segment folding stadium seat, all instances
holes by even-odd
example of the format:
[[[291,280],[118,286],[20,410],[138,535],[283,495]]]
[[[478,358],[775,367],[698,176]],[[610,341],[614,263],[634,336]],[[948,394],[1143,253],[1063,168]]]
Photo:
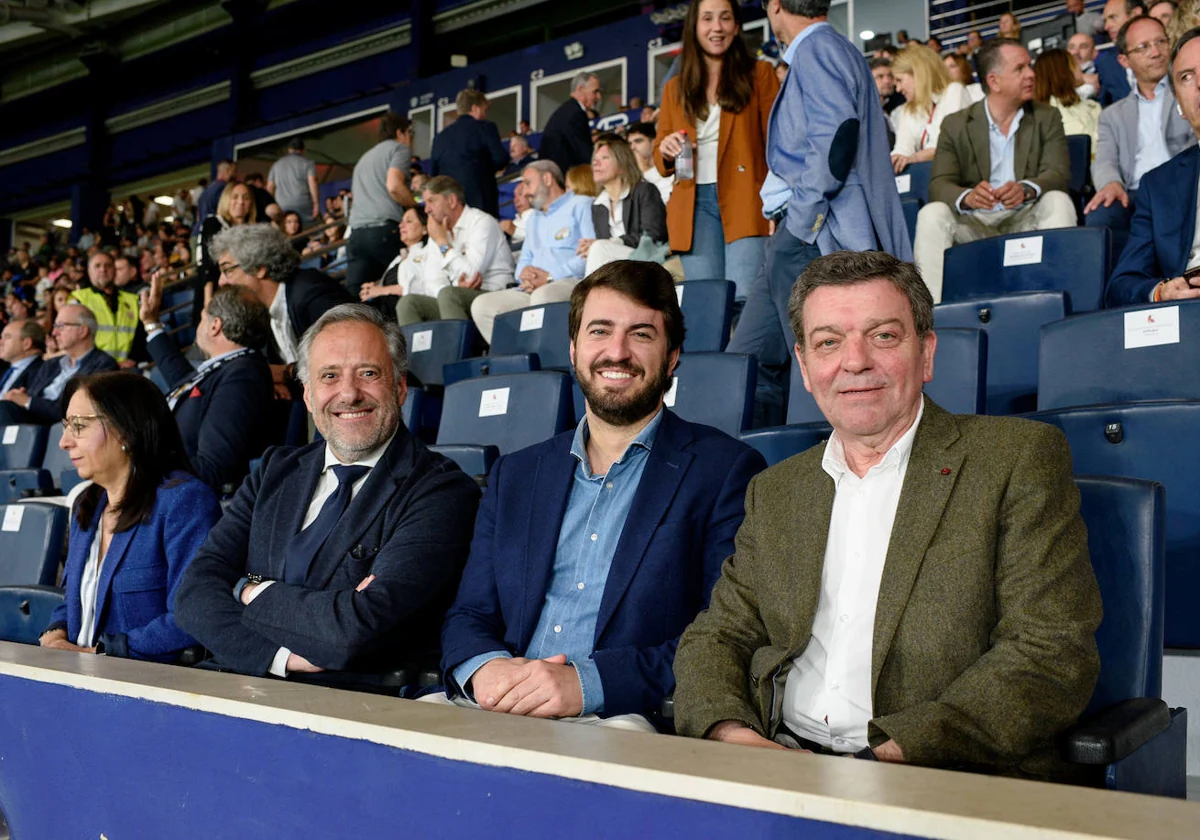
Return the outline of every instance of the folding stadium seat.
[[[430,446],[430,450],[436,452],[453,461],[467,474],[475,477],[477,481],[486,480],[494,463],[499,457],[500,453],[496,446],[462,445],[449,444]]]
[[[1108,229],[1078,227],[997,236],[955,246],[945,250],[942,300],[946,302],[1025,291],[1059,290],[1068,292],[1071,312],[1085,312],[1101,308],[1104,287],[1110,272],[1110,235]]]
[[[925,387],[925,393],[941,407],[952,413],[961,414],[983,414],[986,406],[988,343],[987,333],[978,329],[948,328],[937,330],[938,344],[935,353],[934,378]],[[789,424],[823,423],[825,419],[812,396],[804,387],[798,362],[793,357],[787,418]]]
[[[723,351],[728,343],[731,334],[735,289],[735,284],[726,280],[700,280],[674,284],[683,316],[687,334],[681,351],[687,353],[709,351]]]
[[[929,202],[929,188],[932,166],[932,160],[909,164],[901,174],[896,177],[897,189],[902,201],[906,199],[916,199],[921,206]]]
[[[1200,401],[1165,401],[1042,411],[1028,417],[1058,426],[1068,437],[1075,473],[1120,476],[1158,481],[1166,487],[1166,573],[1169,586],[1166,602],[1166,646],[1200,649],[1200,615],[1194,606],[1200,594],[1200,444],[1196,444],[1196,430],[1200,428]]]
[[[1195,399],[1200,397],[1200,302],[1182,302],[1091,313],[1044,325],[1041,331],[1039,354],[1038,410],[1087,405],[1165,399]]]
[[[472,322],[468,320],[440,320],[405,326],[401,328],[406,340],[409,372],[424,386],[444,384],[444,366],[448,363],[471,357],[479,344],[479,337]]]
[[[68,526],[68,512],[65,507],[47,504],[10,504],[0,506],[0,586],[41,584],[50,586],[55,583]]]
[[[685,420],[712,426],[736,437],[751,425],[756,379],[756,366],[753,356],[741,354],[712,352],[682,354],[673,377],[673,382],[664,403]]]
[[[537,371],[541,369],[539,357],[535,354],[526,353],[524,354],[479,356],[448,363],[444,365],[443,374],[444,384],[448,385],[462,380],[492,375]]]
[[[1068,191],[1075,202],[1079,214],[1082,219],[1082,208],[1094,192],[1090,177],[1090,171],[1092,156],[1092,147],[1090,135],[1068,135],[1067,140],[1071,174]]]
[[[1066,294],[1062,292],[1022,292],[1005,295],[940,304],[934,308],[935,327],[940,335],[943,328],[974,328],[982,330],[988,334],[986,414],[1004,415],[1028,412],[1036,408],[1039,332],[1042,325],[1066,317]],[[944,357],[940,346],[937,358],[939,368]]]
[[[35,492],[48,490],[52,487],[48,473],[44,475],[40,469],[49,434],[49,427],[37,425],[10,425],[0,429],[0,502],[13,502],[21,498],[25,491]]]
[[[49,623],[54,609],[64,601],[64,591],[56,587],[35,585],[31,586],[0,586],[0,641],[37,645],[40,636]]]
[[[573,406],[570,376],[557,370],[491,376],[458,382],[446,387],[442,415],[437,437],[437,445],[462,444],[479,446],[494,445],[502,455],[542,441],[573,427]]]
[[[769,467],[784,460],[807,450],[827,439],[831,433],[831,427],[825,422],[816,422],[759,429],[742,433],[739,438],[763,455]]]
[[[569,320],[570,302],[563,302],[521,309],[499,315],[495,320],[492,341],[489,353],[498,355],[537,354],[542,370],[570,370],[569,343]]]
[[[1159,483],[1123,478],[1087,476],[1076,479],[1081,495],[1081,511],[1088,529],[1088,548],[1103,602],[1103,619],[1095,636],[1102,668],[1088,708],[1077,725],[1064,734],[1063,747],[1067,760],[1104,768],[1104,783],[1109,789],[1182,798],[1186,797],[1186,709],[1170,709],[1161,698],[1164,567],[1163,524],[1164,492]]]
[[[413,434],[419,434],[419,426],[414,428],[414,418],[417,424],[421,423],[423,405],[425,398],[425,392],[419,387],[408,387],[406,399],[401,409],[401,419],[406,428]]]

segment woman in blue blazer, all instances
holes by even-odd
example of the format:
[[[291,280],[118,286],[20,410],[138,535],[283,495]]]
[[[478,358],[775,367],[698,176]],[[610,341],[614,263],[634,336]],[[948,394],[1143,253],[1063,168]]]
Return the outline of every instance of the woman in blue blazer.
[[[65,603],[57,608],[39,643],[44,647],[168,662],[196,642],[175,624],[172,607],[176,588],[185,569],[219,517],[220,509],[215,492],[192,474],[178,429],[163,394],[147,379],[135,373],[113,372],[75,378],[68,383],[64,396],[68,406],[60,445],[68,452],[80,476],[94,482],[76,499],[64,575]]]

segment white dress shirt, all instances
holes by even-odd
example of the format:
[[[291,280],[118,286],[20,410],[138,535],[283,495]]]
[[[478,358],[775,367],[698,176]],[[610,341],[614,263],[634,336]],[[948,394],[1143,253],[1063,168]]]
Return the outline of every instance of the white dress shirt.
[[[626,186],[614,205],[607,190],[602,188],[593,203],[598,206],[603,207],[609,220],[610,239],[619,240],[626,232],[625,223],[623,217],[623,208],[624,200],[630,195],[630,189]]]
[[[719,106],[710,106],[708,118],[698,122],[696,127],[697,145],[695,160],[695,184],[713,184],[717,182],[717,172],[721,110]]]
[[[296,361],[298,356],[297,339],[293,331],[287,309],[286,295],[287,289],[286,284],[280,283],[277,288],[277,292],[269,308],[270,326],[282,357],[285,363],[292,363]]]
[[[101,563],[103,559],[100,555],[101,532],[103,528],[101,514],[93,537],[80,579],[81,615],[80,631],[74,643],[81,647],[92,647],[94,643],[97,604]]]
[[[818,605],[814,618],[811,639],[787,675],[783,703],[783,721],[795,733],[838,752],[855,752],[867,746],[868,723],[873,716],[872,683],[872,654],[876,606],[892,528],[916,432],[923,415],[923,400],[915,422],[861,480],[846,464],[843,445],[835,431],[826,446],[822,466],[836,486],[824,559]]]
[[[444,254],[431,240],[425,251],[428,271],[440,271],[448,277],[450,284],[456,284],[464,273],[469,282],[477,272],[482,274],[482,291],[495,291],[504,289],[513,282],[515,269],[511,248],[497,220],[484,211],[466,206],[449,235],[449,246]]]
[[[936,150],[941,127],[945,117],[970,106],[971,99],[964,86],[956,82],[952,82],[940,93],[932,95],[933,105],[931,111],[924,111],[904,105],[895,110],[895,143],[891,153],[907,157],[927,148]]]

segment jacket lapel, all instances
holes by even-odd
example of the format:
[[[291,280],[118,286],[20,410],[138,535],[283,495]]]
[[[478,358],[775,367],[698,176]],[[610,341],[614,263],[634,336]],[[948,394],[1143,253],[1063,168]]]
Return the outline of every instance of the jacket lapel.
[[[540,617],[555,560],[559,535],[572,487],[574,472],[579,463],[570,452],[570,437],[566,446],[544,454],[538,460],[530,491],[530,499],[553,500],[551,510],[541,509],[530,503],[521,533],[513,536],[524,549],[522,553],[523,561],[524,598],[517,626],[519,630],[519,651],[528,648]]]
[[[266,575],[271,579],[284,580],[288,545],[294,536],[300,532],[310,503],[314,494],[324,466],[325,446],[317,446],[301,457],[293,474],[283,477],[284,492],[275,497],[275,515],[278,516],[281,508],[286,511],[284,520],[280,524],[284,527],[272,529],[272,546],[268,555],[272,564]]]
[[[720,115],[719,120],[718,145],[718,159],[717,164],[719,172],[721,163],[731,140],[733,125],[737,115],[726,112]]]
[[[1035,176],[1037,172],[1029,173],[1026,168],[1032,157],[1032,147],[1035,136],[1038,135],[1038,124],[1039,117],[1037,111],[1030,105],[1025,107],[1021,122],[1014,139],[1014,177],[1018,181]]]
[[[809,642],[822,588],[823,569],[836,488],[834,481],[821,466],[827,441],[812,455],[816,460],[816,469],[796,467],[797,479],[788,483],[791,491],[786,501],[786,507],[776,511],[775,521],[785,530],[779,541],[792,553],[787,561],[771,571],[775,577],[779,603],[786,603],[789,607],[782,613],[789,616],[791,635],[786,639],[790,659],[799,655]]]
[[[141,527],[140,523],[125,531],[113,533],[106,555],[102,559],[97,591],[96,616],[96,627],[100,628],[104,626],[106,615],[106,609],[113,579],[116,569],[120,566],[131,543]],[[98,525],[100,513],[96,513]]]
[[[989,126],[985,110],[985,102],[981,102],[973,107],[968,117],[967,132],[968,141],[980,170],[976,178],[967,177],[967,181],[971,181],[973,186],[981,181],[990,179],[990,149],[988,133]]]
[[[1180,276],[1185,269],[1196,228],[1198,177],[1200,173],[1200,146],[1193,146],[1175,158],[1180,169],[1177,177],[1173,179],[1179,194],[1173,203],[1174,207],[1183,207],[1180,229],[1181,247],[1177,248],[1178,258],[1170,276]]]

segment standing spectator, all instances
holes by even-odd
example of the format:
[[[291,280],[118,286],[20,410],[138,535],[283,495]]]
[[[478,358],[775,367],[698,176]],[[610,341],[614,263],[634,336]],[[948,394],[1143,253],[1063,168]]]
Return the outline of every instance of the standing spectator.
[[[1065,0],[1065,8],[1067,13],[1072,19],[1069,23],[1073,30],[1072,34],[1081,33],[1093,36],[1104,31],[1103,24],[1103,17],[1099,12],[1086,10],[1084,0]]]
[[[1034,101],[1050,105],[1057,110],[1062,118],[1065,135],[1085,135],[1090,138],[1093,157],[1097,148],[1098,128],[1102,107],[1093,100],[1081,98],[1076,88],[1076,66],[1073,58],[1066,50],[1054,49],[1040,53],[1034,68],[1035,74]]]
[[[653,243],[665,245],[668,239],[665,209],[657,189],[642,178],[636,157],[626,141],[615,134],[605,134],[598,138],[593,155],[593,177],[599,191],[592,208],[596,239],[582,239],[576,251],[586,259],[585,277],[612,261],[628,259],[643,237],[648,237]]]
[[[1021,41],[1021,25],[1016,15],[1010,12],[1005,12],[1000,17],[998,21],[998,38],[1005,38],[1017,41]]]
[[[587,111],[599,104],[602,96],[600,81],[597,75],[585,71],[578,74],[572,79],[570,97],[556,109],[547,122],[543,132],[539,156],[541,160],[554,162],[562,173],[579,164],[590,164],[592,149],[591,136]]]
[[[267,176],[266,188],[282,212],[294,211],[304,219],[313,220],[319,218],[320,212],[318,193],[318,182],[315,163],[305,156],[306,143],[302,137],[296,137],[289,141],[287,155],[272,164]]]
[[[196,251],[197,271],[192,281],[193,295],[193,306],[192,323],[198,327],[205,299],[207,286],[216,284],[220,278],[216,258],[211,249],[212,239],[222,231],[236,225],[253,224],[258,221],[257,210],[250,187],[246,184],[230,183],[223,190],[215,212],[202,222]],[[161,241],[157,247],[162,247]]]
[[[172,200],[172,211],[175,220],[184,222],[190,226],[191,212],[191,207],[189,195],[187,190],[181,188],[175,194]]]
[[[207,178],[200,178],[196,186],[189,191],[189,204],[194,210],[198,210],[201,197],[206,190],[209,182]]]
[[[200,226],[205,219],[217,212],[217,206],[226,187],[235,181],[237,172],[237,162],[225,159],[218,162],[216,177],[214,181],[204,189],[196,203],[196,225],[192,233],[198,233]]]
[[[88,276],[90,287],[74,291],[72,299],[90,309],[98,324],[94,337],[96,347],[116,359],[121,367],[134,367],[138,361],[151,361],[146,346],[146,336],[138,318],[138,295],[117,288],[115,281],[115,261],[108,253],[98,252],[88,261]]]
[[[472,89],[461,90],[456,99],[458,118],[434,138],[431,153],[431,174],[448,176],[458,183],[465,195],[467,205],[496,217],[499,217],[499,196],[496,180],[496,172],[503,169],[510,156],[503,147],[496,124],[487,120],[489,102],[484,94]]]
[[[969,106],[971,102],[964,86],[950,80],[942,61],[934,52],[918,44],[913,44],[901,51],[894,61],[892,68],[898,90],[905,98],[905,104],[898,109],[895,125],[896,141],[891,153],[894,170],[898,175],[911,163],[931,161],[934,156],[942,124],[946,117]]]
[[[1135,80],[1132,70],[1120,63],[1117,51],[1113,49],[1097,50],[1095,57],[1095,66],[1101,85],[1100,104],[1105,107],[1128,96],[1135,84]],[[1110,40],[1115,44],[1119,31],[1131,18],[1143,15],[1145,11],[1144,5],[1138,0],[1107,0],[1103,10],[1104,28]]]
[[[657,187],[665,208],[669,201],[674,182],[672,178],[659,172],[654,162],[654,142],[657,136],[655,124],[648,122],[636,122],[629,125],[626,130],[626,139],[635,155],[643,179]]]
[[[347,289],[355,299],[365,282],[377,282],[400,249],[398,225],[405,208],[415,206],[416,202],[408,187],[413,132],[410,120],[390,110],[380,118],[379,142],[362,156],[354,167],[352,181],[353,201],[348,215],[352,231],[348,246]]]
[[[672,250],[680,254],[686,279],[728,279],[736,283],[736,298],[745,301],[752,280],[763,259],[764,240],[769,231],[758,192],[767,174],[766,145],[768,120],[779,86],[771,64],[754,60],[741,37],[741,5],[730,0],[692,0],[683,24],[680,73],[665,85],[655,153],[660,172],[667,176],[676,170],[676,159],[687,143],[694,151],[694,178],[678,177],[666,212]]]

